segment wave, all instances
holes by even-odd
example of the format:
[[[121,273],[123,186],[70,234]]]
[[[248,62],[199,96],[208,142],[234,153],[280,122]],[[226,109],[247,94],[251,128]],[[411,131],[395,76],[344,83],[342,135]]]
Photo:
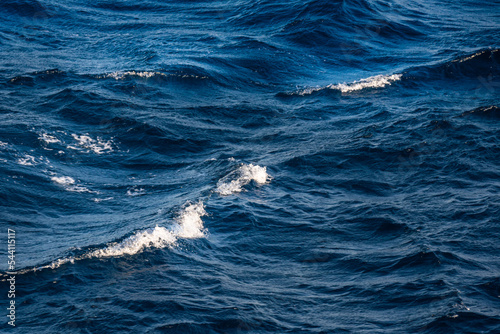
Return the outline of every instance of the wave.
[[[187,81],[195,81],[204,80],[215,81],[215,74],[207,70],[203,67],[191,65],[180,65],[182,64],[174,65],[174,64],[165,68],[161,68],[156,70],[138,70],[134,69],[128,70],[122,70],[99,74],[86,74],[85,76],[95,79],[113,79],[117,81],[121,81],[133,79],[140,79],[158,81],[178,80]]]
[[[257,3],[251,2],[233,9],[234,14],[229,19],[230,23],[245,27],[274,28],[273,36],[284,39],[299,47],[304,46],[325,50],[336,48],[340,45],[346,43],[347,36],[352,36],[353,30],[357,35],[357,40],[373,40],[378,39],[383,40],[400,41],[402,37],[406,40],[423,36],[422,22],[405,20],[405,13],[394,13],[389,20],[386,14],[389,6],[368,0],[337,1],[321,0],[310,0],[296,3],[290,6],[283,6],[272,2],[266,3]],[[411,8],[405,9],[412,12]]]
[[[461,56],[451,60],[432,65],[427,65],[411,68],[404,72],[405,78],[411,81],[427,81],[431,79],[457,79],[466,78],[477,79],[480,81],[489,81],[487,77],[500,75],[500,49],[484,49],[470,54]],[[488,82],[483,83],[488,85]]]
[[[17,273],[23,274],[30,271],[37,271],[45,269],[55,269],[65,264],[86,259],[99,258],[118,257],[126,255],[134,255],[142,251],[147,248],[162,248],[174,246],[179,238],[187,239],[200,238],[205,236],[205,231],[201,217],[206,215],[203,202],[187,205],[178,216],[173,227],[169,229],[157,225],[153,228],[138,231],[120,241],[111,243],[104,247],[95,249],[87,252],[81,255],[65,257],[56,260],[48,264],[30,269],[21,270]],[[68,177],[57,178],[58,182],[73,184],[74,180]]]
[[[98,249],[86,255],[87,258],[93,258],[114,257],[126,255],[134,255],[146,248],[162,248],[174,245],[179,238],[190,239],[197,238],[201,238],[205,236],[204,226],[201,217],[207,214],[202,203],[202,202],[188,205],[181,213],[177,219],[177,225],[170,229],[156,225],[156,227],[149,230],[139,231],[120,242],[114,243],[102,249]]]
[[[160,72],[148,71],[116,71],[118,72],[114,72],[101,75],[96,75],[95,77],[99,79],[104,78],[112,78],[116,80],[122,80],[128,77],[133,77],[150,78],[156,76],[165,76],[165,74]]]
[[[174,247],[177,243],[179,239],[194,239],[206,237],[207,232],[203,223],[202,217],[207,215],[203,201],[195,203],[187,203],[174,220],[173,224],[168,228],[157,225],[153,228],[137,231],[129,236],[119,241],[110,243],[103,247],[87,250],[83,254],[65,257],[56,260],[48,264],[18,271],[21,274],[32,271],[37,271],[45,269],[55,269],[65,264],[81,260],[96,258],[118,257],[126,255],[134,255],[148,248],[158,249],[168,247]],[[230,173],[218,181],[216,193],[223,195],[227,195],[242,191],[242,187],[254,180],[259,185],[266,183],[270,178],[266,171],[266,167],[250,164],[243,164],[237,170]],[[77,185],[76,179],[66,176],[54,176],[50,179],[55,183],[60,185],[71,191],[88,190],[81,186]]]
[[[326,88],[339,90],[343,93],[347,93],[361,90],[369,88],[382,88],[386,86],[391,85],[392,83],[400,80],[403,74],[394,74],[392,75],[378,75],[352,82],[353,83],[330,85]]]
[[[216,192],[221,195],[225,196],[237,193],[242,191],[242,187],[248,184],[253,181],[260,185],[265,184],[270,178],[266,171],[266,167],[262,167],[257,165],[250,164],[248,165],[244,164],[235,171],[229,174],[223,178],[218,182]]]
[[[301,96],[310,95],[319,92],[327,90],[333,90],[338,91],[342,93],[350,93],[360,91],[366,89],[372,89],[383,88],[390,85],[395,82],[400,81],[403,75],[396,73],[398,74],[384,75],[379,75],[373,76],[348,83],[344,83],[330,84],[326,86],[320,87],[314,87],[302,89],[298,91],[290,93],[278,94],[280,95],[291,96],[296,95]]]
[[[440,311],[440,314],[433,315],[432,320],[421,327],[414,330],[417,332],[424,331],[428,333],[470,333],[477,332],[480,327],[482,332],[488,332],[483,324],[496,324],[496,330],[489,333],[498,331],[498,317],[485,314],[479,312],[469,311],[469,308],[461,305],[454,307],[447,307]]]
[[[41,82],[45,82],[62,78],[67,76],[67,73],[58,69],[47,69],[49,70],[37,71],[26,74],[16,76],[8,80],[8,83],[15,85],[19,85],[30,86],[30,87],[35,86],[36,83]]]
[[[396,73],[387,75],[376,75],[351,82],[330,84],[325,86],[315,87],[306,87],[293,92],[277,93],[276,97],[306,96],[331,90],[346,94],[352,93],[364,90],[384,88],[400,81],[409,83],[409,86],[422,82],[427,83],[431,80],[470,78],[478,80],[478,84],[484,85],[486,89],[494,90],[498,84],[493,81],[494,76],[500,75],[500,49],[486,49],[448,61],[434,65],[428,65],[410,68],[400,73]]]
[[[15,85],[22,85],[32,87],[39,83],[44,83],[52,80],[71,79],[79,79],[79,77],[94,79],[113,79],[117,81],[123,81],[131,79],[160,80],[206,80],[214,78],[204,69],[196,66],[179,66],[172,66],[164,70],[121,70],[112,72],[97,74],[78,74],[57,69],[51,69],[27,73],[16,76],[9,79],[8,83]]]

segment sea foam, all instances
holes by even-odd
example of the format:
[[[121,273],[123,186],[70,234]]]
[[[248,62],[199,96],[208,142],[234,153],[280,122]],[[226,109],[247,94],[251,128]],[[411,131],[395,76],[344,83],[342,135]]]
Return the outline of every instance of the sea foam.
[[[19,164],[25,166],[32,166],[36,164],[36,158],[32,156],[27,154],[17,160],[18,165]]]
[[[309,88],[299,91],[297,95],[309,95],[313,93],[327,89],[337,90],[343,93],[349,93],[365,89],[374,88],[382,88],[386,86],[390,85],[394,82],[401,80],[403,74],[394,74],[390,75],[378,75],[362,79],[348,83],[344,83],[332,84],[322,87]]]
[[[165,74],[160,72],[154,71],[117,71],[100,76],[97,78],[112,78],[116,80],[122,80],[129,76],[137,76],[145,78],[150,78],[156,76],[156,75],[165,76]]]
[[[244,164],[235,171],[231,173],[224,177],[218,182],[216,192],[222,195],[230,195],[236,193],[241,192],[243,187],[249,183],[253,180],[260,185],[265,184],[271,177],[267,174],[266,167],[262,167],[257,165],[249,164]]]
[[[350,83],[336,84],[330,85],[326,88],[339,90],[343,93],[347,93],[364,89],[369,88],[382,88],[388,85],[391,85],[392,82],[398,81],[402,78],[402,74],[395,74],[391,75],[380,75],[374,76],[364,79]]]
[[[113,257],[127,255],[134,255],[147,247],[158,248],[162,248],[174,244],[177,238],[173,232],[163,227],[156,226],[155,228],[139,231],[123,240],[120,242],[113,243],[104,248],[93,251],[85,256],[87,258],[92,258]]]

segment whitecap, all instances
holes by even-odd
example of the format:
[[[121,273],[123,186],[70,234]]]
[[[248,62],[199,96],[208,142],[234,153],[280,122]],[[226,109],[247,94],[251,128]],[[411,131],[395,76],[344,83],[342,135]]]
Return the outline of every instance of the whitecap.
[[[54,177],[56,176],[52,177],[51,176],[51,180],[56,183],[63,185],[71,185],[75,183],[75,180],[72,178],[68,176]]]
[[[104,248],[95,250],[85,255],[84,258],[91,258],[114,257],[126,255],[132,255],[136,254],[145,248],[162,248],[174,244],[177,239],[173,232],[163,227],[156,226],[155,228],[139,231],[123,240],[120,242],[113,243]]]
[[[200,202],[195,204],[191,204],[184,208],[176,219],[178,225],[175,229],[175,233],[178,237],[191,239],[194,238],[201,238],[205,236],[205,232],[202,219],[200,218],[207,214],[205,210],[202,202]]]
[[[216,192],[222,195],[230,195],[236,193],[241,192],[243,187],[252,181],[254,181],[260,185],[265,184],[271,177],[267,174],[266,167],[262,167],[257,165],[249,164],[243,164],[235,171],[231,173],[224,177],[218,182]]]
[[[206,215],[203,202],[187,205],[180,213],[176,219],[176,222],[170,229],[157,225],[153,228],[138,231],[122,240],[118,242],[114,242],[110,243],[104,247],[90,251],[79,256],[71,256],[64,258],[58,259],[47,265],[34,268],[34,270],[40,270],[48,268],[53,269],[57,268],[67,263],[74,263],[74,261],[79,260],[94,258],[121,257],[120,256],[137,254],[147,248],[162,248],[174,246],[180,238],[186,239],[203,238],[206,234],[201,217]],[[68,179],[58,178],[63,182],[72,182]]]
[[[348,83],[344,83],[332,84],[322,87],[308,88],[302,90],[297,93],[300,95],[309,95],[315,92],[320,91],[326,89],[338,90],[343,93],[349,93],[369,88],[382,88],[386,86],[390,85],[394,82],[401,80],[403,74],[393,74],[391,75],[378,75],[366,78]]]
[[[391,75],[380,75],[374,76],[349,83],[340,84],[327,86],[328,88],[333,89],[339,89],[342,93],[346,93],[361,90],[367,88],[382,88],[388,85],[391,85],[392,82],[398,81],[402,78],[402,74],[395,74]]]

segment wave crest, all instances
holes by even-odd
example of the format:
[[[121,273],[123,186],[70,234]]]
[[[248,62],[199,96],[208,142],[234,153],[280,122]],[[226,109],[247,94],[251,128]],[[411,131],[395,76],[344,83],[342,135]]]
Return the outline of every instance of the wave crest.
[[[341,83],[326,85],[328,86],[306,88],[292,93],[284,94],[289,96],[294,95],[304,96],[327,90],[334,90],[339,91],[342,93],[350,93],[366,89],[370,89],[383,88],[390,85],[395,82],[400,81],[403,75],[398,73],[394,74],[388,75],[379,75],[373,76],[348,83]]]
[[[157,226],[154,228],[137,232],[120,242],[112,244],[102,249],[96,250],[86,255],[85,258],[91,258],[114,257],[126,255],[132,255],[136,254],[145,248],[162,248],[174,244],[177,239],[175,233],[163,227]]]
[[[218,182],[216,192],[223,196],[232,194],[237,193],[242,191],[242,187],[253,181],[260,185],[265,184],[271,177],[267,174],[266,167],[262,167],[257,165],[250,164],[248,165],[244,164],[235,171],[229,174]]]
[[[207,214],[201,201],[200,202],[195,204],[191,204],[184,208],[176,219],[176,224],[170,229],[163,227],[157,225],[153,228],[138,231],[122,240],[117,242],[113,242],[102,248],[95,249],[78,256],[71,256],[55,260],[49,264],[31,269],[36,271],[46,269],[55,269],[67,263],[73,263],[80,260],[95,258],[117,257],[127,255],[134,255],[142,251],[147,248],[162,248],[174,246],[179,238],[189,239],[205,237],[205,231],[201,217]],[[27,269],[18,273],[24,273],[32,270]]]
[[[339,90],[343,93],[347,93],[361,90],[369,88],[382,88],[386,86],[391,85],[392,83],[400,80],[403,74],[393,74],[391,75],[378,75],[350,83],[328,85],[327,88]]]

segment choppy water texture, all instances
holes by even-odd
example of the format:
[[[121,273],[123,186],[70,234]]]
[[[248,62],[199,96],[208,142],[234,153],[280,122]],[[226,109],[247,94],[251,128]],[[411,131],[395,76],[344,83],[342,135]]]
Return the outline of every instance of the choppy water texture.
[[[2,245],[0,249],[1,309],[7,306],[7,227],[15,229],[17,245],[17,327],[10,328],[3,312],[2,331],[25,333],[500,333],[500,145],[499,132],[500,110],[500,5],[498,1],[398,1],[356,0],[334,1],[272,1],[2,0],[0,4],[0,192]]]

